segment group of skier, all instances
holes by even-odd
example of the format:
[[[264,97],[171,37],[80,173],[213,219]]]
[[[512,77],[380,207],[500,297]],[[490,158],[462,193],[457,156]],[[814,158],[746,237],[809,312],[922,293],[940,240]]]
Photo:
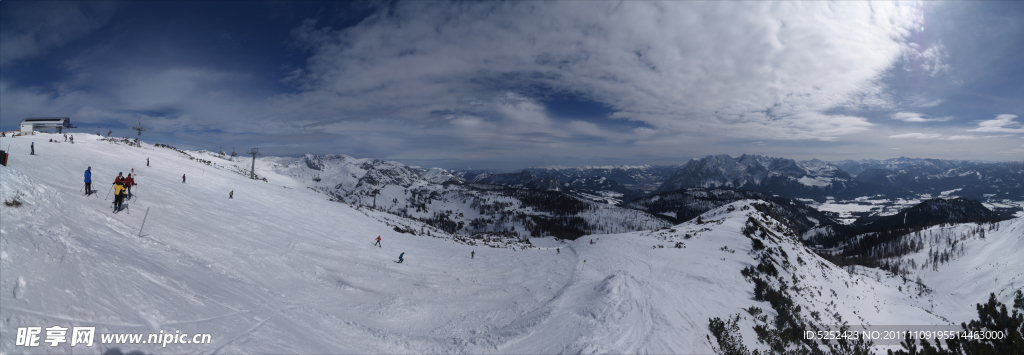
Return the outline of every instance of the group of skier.
[[[129,173],[127,177],[124,177],[120,171],[113,184],[114,194],[115,192],[114,207],[114,214],[121,210],[124,200],[132,198],[131,187],[135,185],[133,174]]]
[[[115,196],[113,201],[114,209],[114,214],[121,210],[124,201],[133,197],[131,190],[133,186],[138,185],[135,181],[136,175],[133,168],[130,173],[126,176],[121,172],[115,177],[112,188]],[[92,176],[91,165],[84,171],[85,197],[93,193],[91,186],[92,180]]]

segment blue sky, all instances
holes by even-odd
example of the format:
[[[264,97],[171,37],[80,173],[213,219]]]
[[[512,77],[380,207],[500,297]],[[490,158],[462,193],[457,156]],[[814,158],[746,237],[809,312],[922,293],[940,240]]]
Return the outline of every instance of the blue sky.
[[[69,116],[85,133],[112,128],[117,136],[135,136],[129,127],[142,118],[145,140],[194,149],[246,149],[255,145],[268,155],[341,154],[447,168],[513,168],[544,165],[672,164],[711,154],[763,154],[799,159],[834,160],[907,156],[952,159],[1022,160],[1024,149],[1024,3],[1020,2],[561,2],[230,2],[26,2],[0,0],[0,129],[11,130],[24,117]]]

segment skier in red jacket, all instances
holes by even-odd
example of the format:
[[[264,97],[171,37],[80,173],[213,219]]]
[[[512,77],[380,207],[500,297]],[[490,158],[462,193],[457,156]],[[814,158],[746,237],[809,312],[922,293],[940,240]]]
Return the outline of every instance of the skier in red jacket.
[[[376,241],[375,245],[381,247],[382,249],[381,242],[381,238],[379,235],[376,239]]]
[[[130,174],[124,179],[124,183],[128,198],[129,199],[133,198],[132,197],[132,191],[131,193],[132,186],[136,185],[132,176],[132,174]]]

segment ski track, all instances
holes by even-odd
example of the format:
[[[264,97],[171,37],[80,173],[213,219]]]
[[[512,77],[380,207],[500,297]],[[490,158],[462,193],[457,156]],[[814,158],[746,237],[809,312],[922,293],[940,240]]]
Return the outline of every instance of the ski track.
[[[40,143],[36,156],[26,155],[30,141],[43,142],[55,135],[39,134],[33,137],[3,138],[0,142],[12,145],[10,167],[0,167],[0,198],[8,200],[21,191],[25,205],[17,208],[1,206],[0,241],[0,353],[38,352],[41,348],[14,347],[16,328],[30,326],[97,326],[97,333],[211,333],[212,344],[117,344],[43,350],[53,352],[101,353],[112,348],[155,353],[711,353],[706,339],[708,318],[727,317],[753,305],[772,311],[765,303],[752,300],[752,286],[738,273],[742,267],[757,264],[747,253],[750,241],[736,235],[744,219],[728,220],[720,232],[697,234],[684,249],[650,247],[667,242],[653,231],[583,237],[574,242],[554,243],[566,252],[557,255],[551,247],[516,251],[458,244],[446,239],[398,233],[378,218],[378,212],[330,201],[291,177],[274,173],[272,160],[257,160],[257,171],[270,182],[251,180],[231,170],[250,164],[243,160],[232,162],[195,151],[189,154],[221,165],[215,168],[189,159],[178,152],[145,144],[140,148],[98,141],[96,135],[78,134],[75,145]],[[876,287],[892,293],[897,281],[874,283],[868,278],[823,271],[819,282],[836,288],[842,298],[873,302],[879,313],[863,317],[875,323],[904,318],[916,324],[934,324],[937,318],[912,305],[909,310],[873,295]],[[135,199],[125,202],[131,213],[113,214],[104,184],[134,167],[138,175]],[[92,165],[94,196],[82,196],[82,171]],[[952,290],[968,281],[960,279],[934,281]],[[846,289],[839,285],[854,278],[869,285]],[[956,305],[977,303],[981,290]],[[861,316],[848,309],[840,309],[845,320]],[[141,239],[138,231],[148,207],[149,213]],[[407,253],[404,264],[393,263],[402,251]],[[806,300],[808,307],[824,307],[824,302]],[[719,250],[723,244],[739,251],[731,254]],[[966,321],[958,309],[951,321]],[[371,244],[380,234],[383,248]],[[1021,266],[1017,263],[1002,266],[1001,271]],[[181,173],[188,174],[188,184],[180,183]],[[1000,246],[1021,249],[1019,242]],[[744,336],[750,343],[753,333],[745,329]],[[813,255],[800,254],[813,265]]]

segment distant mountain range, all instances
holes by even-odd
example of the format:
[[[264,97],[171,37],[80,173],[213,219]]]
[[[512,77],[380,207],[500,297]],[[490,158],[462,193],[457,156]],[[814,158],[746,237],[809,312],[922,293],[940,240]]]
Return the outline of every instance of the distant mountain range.
[[[761,155],[743,155],[737,158],[726,155],[713,155],[692,160],[678,170],[656,190],[654,194],[692,187],[746,189],[789,198],[806,198],[823,201],[828,197],[840,199],[850,199],[863,196],[885,195],[889,197],[909,197],[909,193],[901,189],[888,186],[870,185],[855,180],[851,175],[834,165],[818,160],[798,162],[792,159],[769,157]]]
[[[930,194],[935,197],[945,191],[956,190],[958,196],[974,199],[982,199],[988,197],[1016,199],[1024,198],[1024,162],[981,162],[929,159],[919,159],[900,158],[884,161],[866,161],[859,163],[848,162],[842,165],[851,171],[859,172],[853,180],[878,186],[895,187],[918,194]]]

